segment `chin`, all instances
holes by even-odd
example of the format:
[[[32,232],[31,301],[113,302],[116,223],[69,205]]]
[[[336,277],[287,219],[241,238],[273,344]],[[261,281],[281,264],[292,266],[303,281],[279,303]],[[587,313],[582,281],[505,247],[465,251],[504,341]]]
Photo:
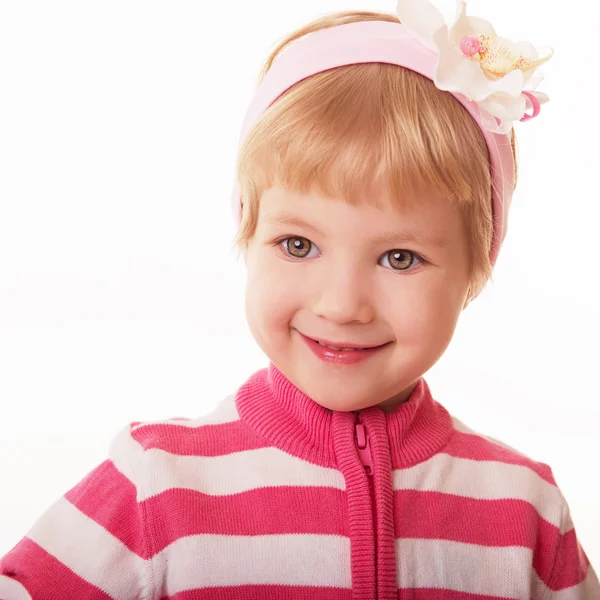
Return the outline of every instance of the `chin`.
[[[362,409],[376,404],[379,401],[373,397],[372,393],[362,393],[361,390],[357,390],[356,385],[350,385],[346,386],[331,382],[320,382],[312,380],[305,388],[305,393],[313,400],[320,405],[333,411],[353,411]]]

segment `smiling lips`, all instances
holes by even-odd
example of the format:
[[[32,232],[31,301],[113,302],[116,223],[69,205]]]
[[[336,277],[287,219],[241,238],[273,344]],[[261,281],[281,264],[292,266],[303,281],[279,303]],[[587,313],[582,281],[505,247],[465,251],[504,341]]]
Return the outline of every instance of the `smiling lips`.
[[[366,345],[362,346],[355,344],[345,342],[340,344],[336,344],[328,340],[311,339],[303,334],[299,334],[318,358],[326,362],[338,364],[353,364],[372,356],[381,349],[388,346],[388,343],[377,345]]]
[[[349,351],[371,349],[379,347],[385,344],[375,344],[367,343],[363,344],[347,343],[337,343],[333,341],[320,338],[315,338],[308,336],[304,336],[313,341],[318,343],[322,346],[338,351]]]

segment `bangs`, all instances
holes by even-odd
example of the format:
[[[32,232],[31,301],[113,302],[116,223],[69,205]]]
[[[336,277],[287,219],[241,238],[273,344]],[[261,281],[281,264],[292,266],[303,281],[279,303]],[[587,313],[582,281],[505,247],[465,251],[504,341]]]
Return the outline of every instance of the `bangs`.
[[[394,65],[371,63],[340,67],[311,76],[290,88],[262,115],[240,150],[238,165],[238,179],[245,204],[273,185],[278,185],[289,191],[303,193],[317,192],[322,196],[341,199],[351,204],[376,203],[378,196],[371,191],[383,185],[389,192],[392,203],[400,207],[427,200],[427,194],[437,193],[464,209],[482,193],[490,195],[491,183],[487,146],[478,125],[460,102],[449,93],[437,89],[432,81],[413,71]]]

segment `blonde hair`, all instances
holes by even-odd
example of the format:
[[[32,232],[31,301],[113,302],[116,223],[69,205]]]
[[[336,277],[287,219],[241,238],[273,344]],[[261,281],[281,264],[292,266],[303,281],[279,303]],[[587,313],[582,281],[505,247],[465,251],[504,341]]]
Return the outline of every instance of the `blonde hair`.
[[[289,190],[304,193],[315,191],[326,197],[343,198],[347,203],[356,204],[369,197],[368,191],[374,183],[385,182],[397,207],[407,206],[408,200],[433,189],[446,196],[461,215],[470,241],[470,300],[478,295],[493,274],[489,256],[493,232],[490,165],[487,146],[479,126],[460,102],[449,93],[438,89],[431,80],[407,68],[381,63],[368,63],[343,66],[313,75],[297,83],[280,96],[260,117],[245,140],[238,154],[237,175],[243,206],[242,222],[234,243],[239,248],[247,248],[257,226],[259,201],[263,192],[276,183]],[[324,16],[295,31],[280,42],[267,60],[259,76],[260,83],[276,58],[290,44],[302,36],[321,29],[359,21],[378,20],[400,22],[394,14],[365,11],[347,11]],[[511,138],[516,165],[514,129]]]

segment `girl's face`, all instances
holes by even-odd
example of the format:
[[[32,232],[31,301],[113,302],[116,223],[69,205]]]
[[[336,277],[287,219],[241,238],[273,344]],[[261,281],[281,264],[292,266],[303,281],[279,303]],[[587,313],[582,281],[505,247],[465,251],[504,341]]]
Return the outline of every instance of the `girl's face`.
[[[377,196],[379,208],[369,205],[352,206],[342,201],[323,198],[317,194],[297,194],[273,186],[261,196],[257,228],[245,256],[247,266],[246,315],[251,332],[264,353],[289,380],[320,405],[336,411],[351,411],[377,405],[388,413],[408,399],[418,379],[436,363],[448,346],[467,298],[469,282],[469,253],[461,217],[440,197],[427,197],[415,207],[401,211],[391,205],[384,195]],[[337,361],[332,355],[321,355],[306,338],[328,341],[341,348],[350,345],[362,347],[381,346],[359,361]]]

